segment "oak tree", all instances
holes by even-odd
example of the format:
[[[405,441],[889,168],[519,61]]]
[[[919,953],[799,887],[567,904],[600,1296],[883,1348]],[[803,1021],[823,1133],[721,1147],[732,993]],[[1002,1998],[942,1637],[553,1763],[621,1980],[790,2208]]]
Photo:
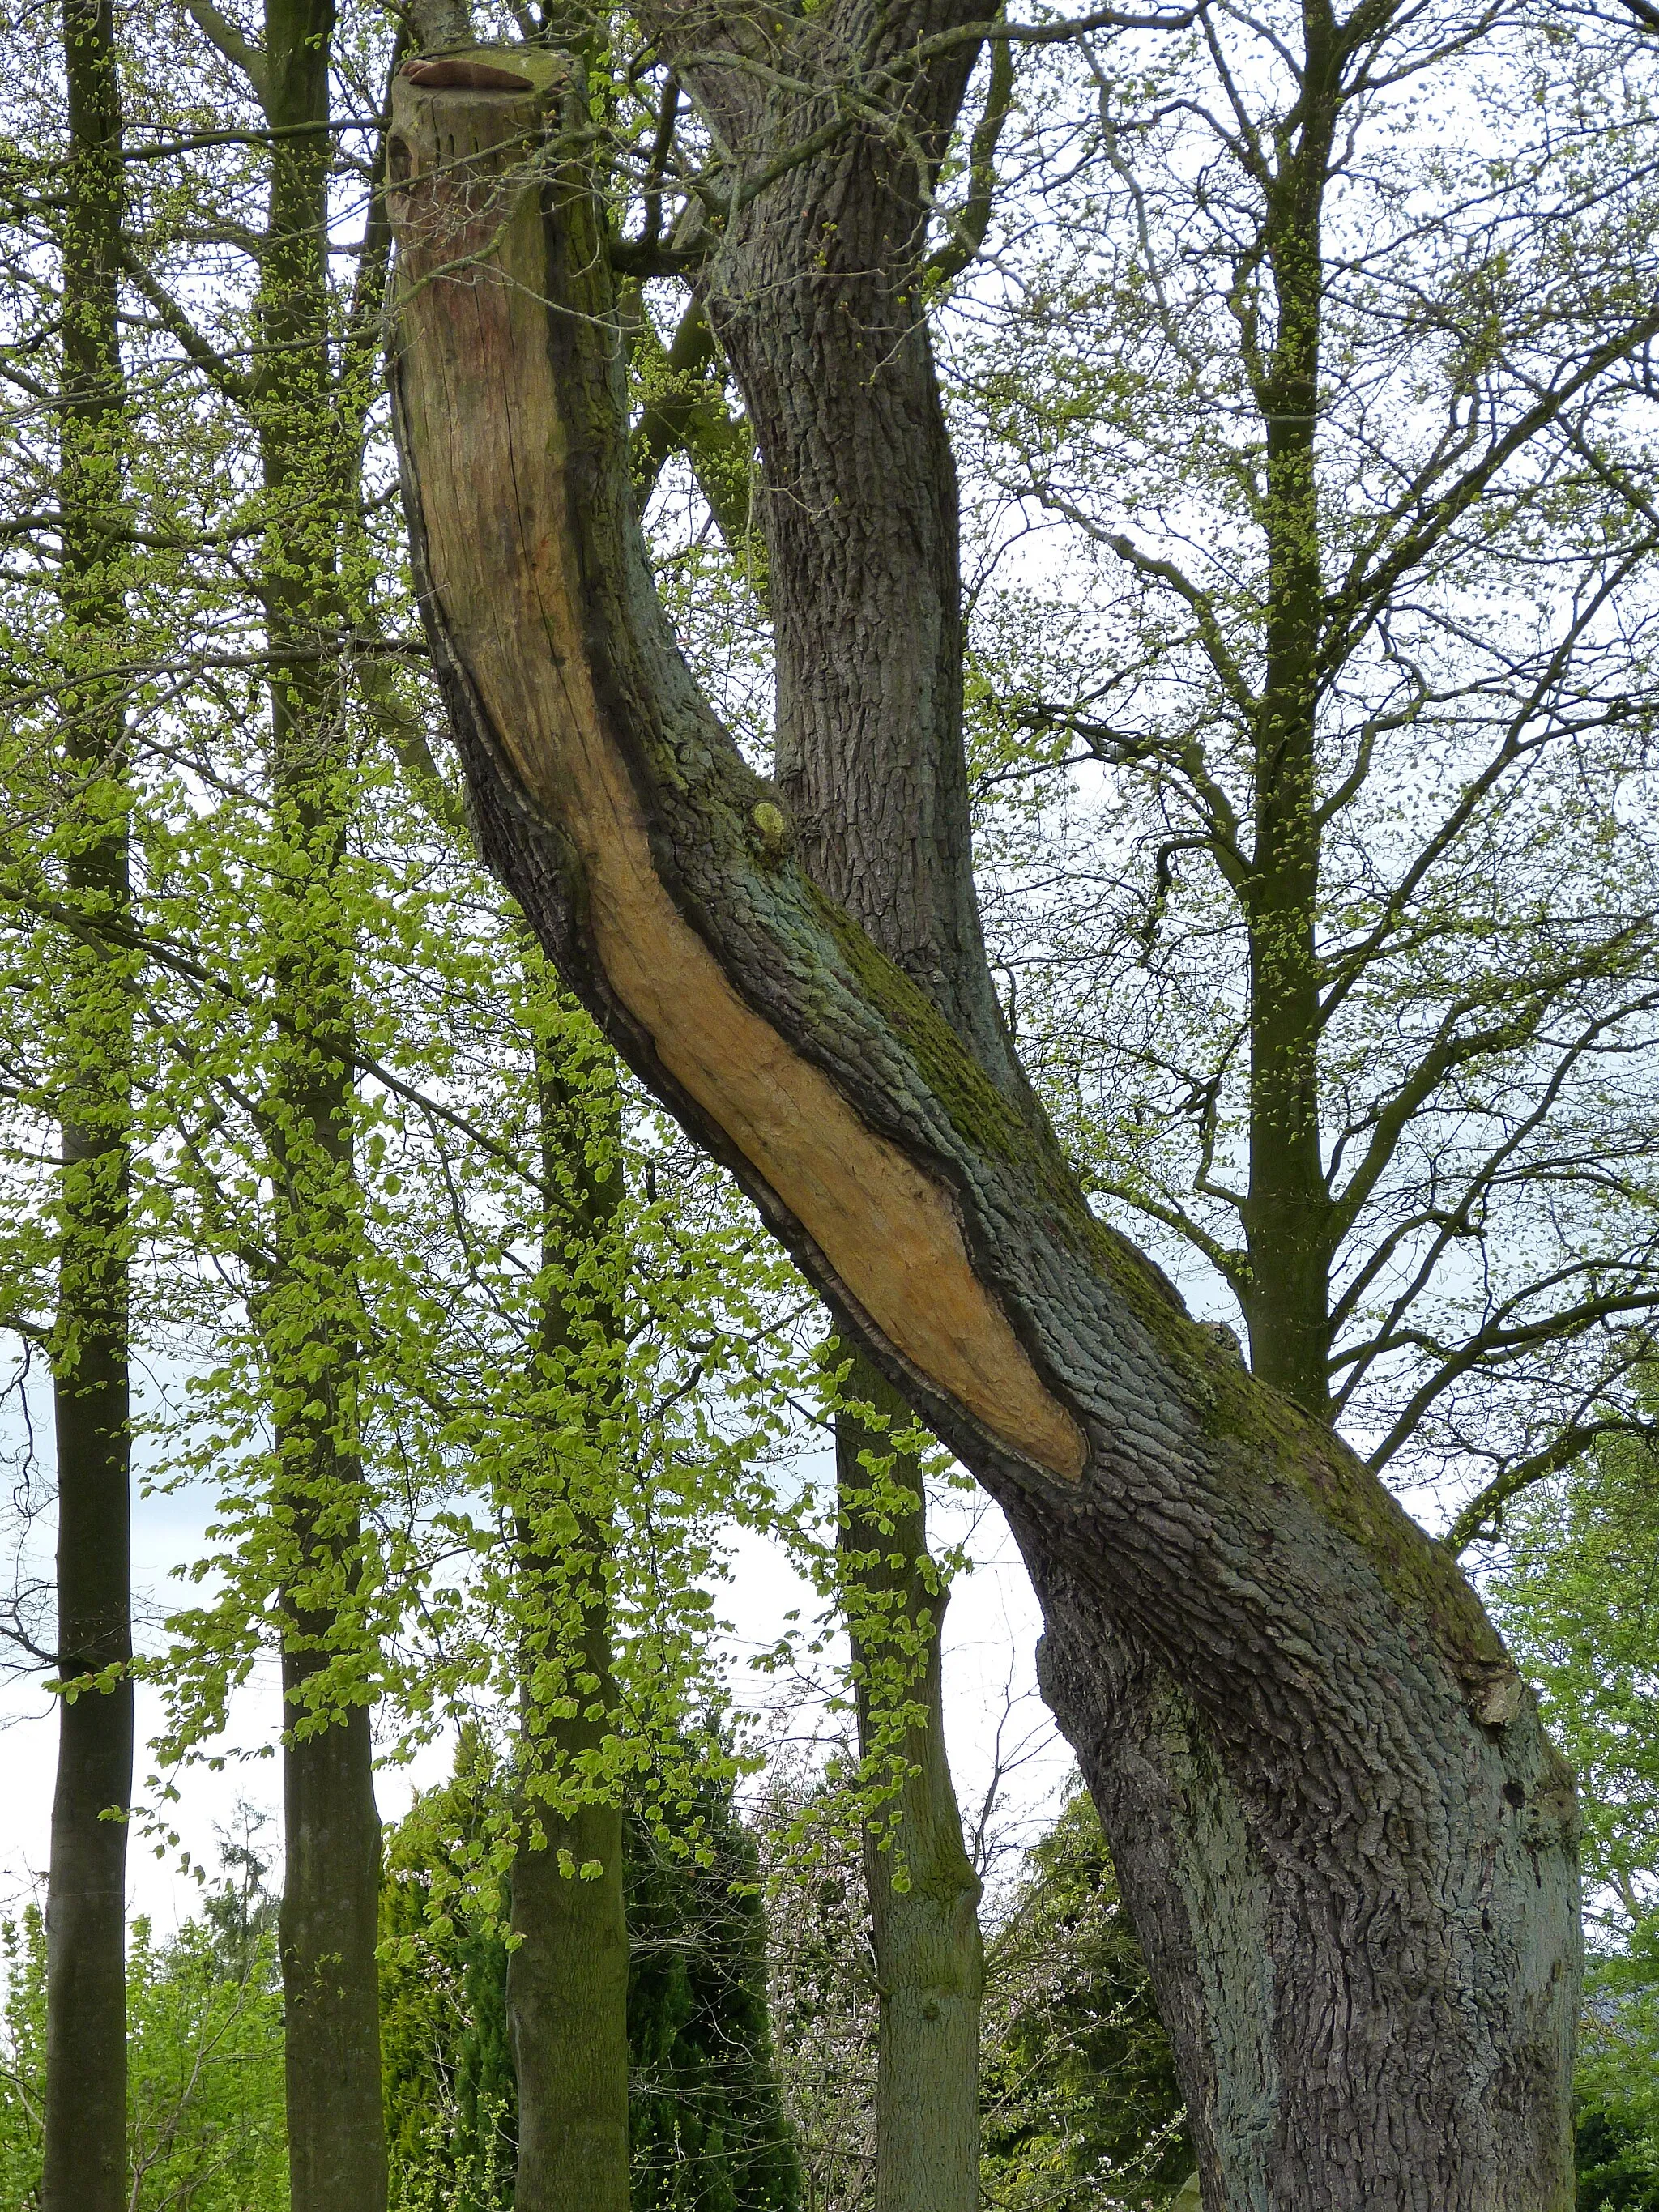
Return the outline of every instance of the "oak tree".
[[[672,16],[659,30],[726,157],[709,301],[763,452],[786,799],[745,765],[691,684],[660,612],[634,520],[606,226],[589,171],[590,121],[556,51],[489,49],[410,64],[394,89],[391,208],[400,240],[396,401],[422,601],[487,853],[626,1058],[743,1182],[856,1340],[1006,1506],[1045,1611],[1044,1681],[1096,1796],[1177,2052],[1209,2204],[1559,2207],[1571,2190],[1566,2104],[1578,1957],[1571,1781],[1468,1584],[1332,1433],[1190,1321],[1158,1272],[1092,1216],[1012,1053],[983,958],[967,849],[955,486],[921,305],[927,191],[986,23],[948,10],[870,14],[853,4],[795,17]],[[904,965],[881,951],[834,900],[836,866],[881,880],[903,927]]]

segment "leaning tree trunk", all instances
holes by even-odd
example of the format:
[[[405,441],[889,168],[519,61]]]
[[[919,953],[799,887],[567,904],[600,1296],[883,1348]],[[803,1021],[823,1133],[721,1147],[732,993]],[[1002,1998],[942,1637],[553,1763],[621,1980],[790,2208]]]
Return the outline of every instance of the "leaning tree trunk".
[[[1327,1429],[1251,1376],[1127,1243],[1097,1222],[998,1036],[975,1033],[973,1048],[806,873],[782,794],[750,771],[696,690],[665,625],[632,517],[617,339],[603,237],[561,56],[511,49],[415,68],[397,87],[392,212],[401,241],[396,404],[422,599],[489,855],[631,1065],[743,1184],[889,1380],[1006,1505],[1046,1611],[1045,1679],[1100,1803],[1180,2058],[1210,2211],[1562,2212],[1572,2197],[1567,2094],[1578,1978],[1572,1785],[1496,1634],[1462,1577]],[[775,404],[744,374],[745,392],[768,461],[787,444],[779,414],[823,396],[801,301],[841,281],[832,232],[776,243],[793,258],[793,294],[751,304],[799,372]],[[819,623],[780,628],[780,698],[799,699],[807,652],[852,678],[868,645],[827,587]],[[939,845],[963,963],[975,959],[964,844],[917,822]],[[885,156],[842,125],[841,191]],[[934,442],[924,424],[891,465],[896,507]]]
[[[981,1887],[965,1847],[944,1730],[942,1624],[947,1595],[928,1563],[921,1468],[892,1445],[915,1418],[881,1370],[863,1356],[854,1356],[844,1389],[861,1409],[842,1408],[836,1423],[840,1564],[852,1648],[859,1747],[872,1779],[892,1789],[865,1828],[863,1850],[879,2006],[876,2092],[875,2212],[975,2212],[979,2203],[979,2048],[984,1956],[977,1910]],[[904,1709],[906,1723],[896,1732],[883,1722],[883,1710]]]
[[[525,1617],[517,1844],[512,1875],[512,1930],[520,1943],[508,1955],[507,2002],[518,2096],[519,2145],[514,2212],[628,2212],[629,2189],[628,1978],[621,1802],[592,1801],[556,1811],[544,1791],[560,1792],[616,1726],[607,1566],[610,1521],[604,1496],[603,1415],[617,1389],[617,1213],[623,1182],[615,1126],[544,1035],[536,1043],[546,1287],[527,1429],[530,1459],[503,1501],[516,1523],[520,1602]],[[583,1397],[584,1436],[574,1454],[566,1443],[567,1395],[574,1387]]]
[[[134,1737],[131,1655],[127,1215],[131,1144],[131,1017],[130,960],[98,934],[70,947],[61,994],[64,1046],[58,1295],[52,1353],[58,1513],[57,1662],[59,1679],[83,1686],[61,1700],[47,1898],[46,2072],[42,2212],[119,2212],[127,2202],[125,1877]],[[64,539],[65,894],[97,933],[123,921],[130,901],[125,707],[120,674],[125,400],[119,351],[118,278],[124,189],[121,107],[109,0],[65,0],[62,27],[70,145],[64,178],[60,496]]]

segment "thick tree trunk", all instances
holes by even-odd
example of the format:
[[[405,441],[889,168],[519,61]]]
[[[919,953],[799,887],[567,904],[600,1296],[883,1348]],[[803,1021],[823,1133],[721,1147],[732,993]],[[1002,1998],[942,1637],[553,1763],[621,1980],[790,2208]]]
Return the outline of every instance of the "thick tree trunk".
[[[902,1764],[896,1793],[866,1827],[863,1851],[879,2002],[877,2059],[875,2201],[877,2212],[976,2212],[979,2203],[979,2036],[984,1954],[976,1911],[981,1887],[964,1846],[944,1730],[942,1626],[947,1595],[928,1571],[921,1470],[892,1449],[891,1437],[910,1427],[914,1417],[886,1378],[866,1357],[854,1356],[843,1390],[884,1419],[879,1429],[845,1409],[836,1423],[840,1553],[852,1645],[860,1752],[879,1770]],[[882,1706],[918,1709],[894,1741],[881,1720]],[[884,1494],[894,1485],[908,1491],[913,1503],[887,1510]],[[877,1492],[866,1460],[890,1463]]]
[[[134,1736],[131,1656],[127,1216],[131,1133],[131,991],[126,957],[88,942],[70,948],[62,994],[65,1051],[58,1308],[52,1349],[58,1511],[57,1661],[61,1680],[110,1675],[61,1700],[47,1900],[46,2077],[42,2193],[43,2212],[119,2212],[127,2201],[125,1876]],[[130,899],[124,699],[118,677],[106,673],[125,630],[121,583],[125,404],[118,323],[123,124],[109,0],[65,0],[63,30],[70,137],[63,250],[64,358],[59,496],[64,517],[64,763],[70,793],[64,889],[97,927],[124,916]]]
[[[1186,1314],[1156,1269],[1091,1218],[1048,1127],[992,1037],[969,1054],[935,1005],[839,910],[799,864],[782,794],[751,775],[698,695],[667,632],[632,520],[617,335],[599,225],[572,131],[561,159],[528,167],[568,82],[559,56],[503,50],[482,83],[456,60],[400,81],[392,170],[401,252],[396,403],[422,599],[486,845],[558,962],[641,1076],[735,1173],[891,1382],[1005,1504],[1046,1608],[1046,1677],[1103,1808],[1178,2050],[1211,2211],[1562,2212],[1572,2197],[1567,2106],[1578,1944],[1571,1782],[1468,1585],[1328,1430],[1252,1376]],[[828,587],[823,626],[779,649],[797,663],[809,649],[855,678],[868,640],[846,627]],[[802,238],[796,291],[840,281],[833,236]],[[763,454],[786,442],[757,382],[743,374]],[[804,338],[790,405],[824,380]],[[960,915],[967,854],[940,839]]]
[[[387,2193],[376,1958],[380,1850],[369,1712],[340,1698],[321,1678],[353,1632],[349,1619],[360,1544],[352,1285],[355,1244],[350,957],[352,927],[337,892],[345,831],[343,706],[333,658],[346,441],[332,380],[327,276],[330,68],[334,20],[332,0],[267,0],[260,95],[274,137],[259,303],[260,350],[252,396],[269,513],[261,587],[270,647],[274,836],[289,860],[273,872],[270,955],[276,1054],[270,1086],[277,1273],[258,1302],[272,1389],[279,1463],[274,1504],[290,1544],[283,1592],[285,1879],[278,1936],[284,1990],[287,2113],[294,2212],[382,2212]]]
[[[609,1551],[599,1418],[615,1390],[617,1212],[623,1182],[614,1112],[568,1069],[556,1043],[544,1036],[537,1045],[546,1294],[532,1395],[546,1390],[557,1402],[574,1383],[592,1415],[587,1448],[560,1464],[565,1407],[530,1421],[534,1460],[506,1501],[517,1522],[521,1604],[527,1618],[520,1753],[520,1838],[512,1875],[512,1928],[522,1942],[508,1956],[507,2005],[520,2107],[514,2212],[627,2212],[629,2198],[628,1978],[621,1802],[584,1802],[564,1813],[551,1811],[538,1784],[562,1785],[617,1724],[605,1560]]]

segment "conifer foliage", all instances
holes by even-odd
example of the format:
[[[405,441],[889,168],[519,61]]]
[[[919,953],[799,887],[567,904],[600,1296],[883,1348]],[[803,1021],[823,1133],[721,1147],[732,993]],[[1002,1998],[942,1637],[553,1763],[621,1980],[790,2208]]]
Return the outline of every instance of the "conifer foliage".
[[[627,2023],[630,2066],[631,2196],[635,2212],[797,2212],[800,2178],[771,2051],[765,1931],[755,1842],[735,1813],[729,1781],[706,1778],[681,1814],[682,1843],[636,1815],[624,1824],[624,1880],[630,1956]],[[501,2212],[513,2203],[518,2105],[507,2028],[507,1939],[503,1921],[454,1884],[489,1832],[490,1802],[505,1796],[476,1738],[465,1742],[456,1782],[434,1802],[420,1802],[392,1837],[383,1905],[382,2042],[393,2203],[415,2211]]]

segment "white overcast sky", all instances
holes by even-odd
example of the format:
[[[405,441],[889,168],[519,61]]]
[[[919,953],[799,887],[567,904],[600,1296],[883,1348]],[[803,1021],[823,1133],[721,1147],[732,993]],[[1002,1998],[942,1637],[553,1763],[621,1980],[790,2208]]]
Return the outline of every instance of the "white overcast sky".
[[[954,1770],[967,1820],[975,1821],[997,1760],[1014,1756],[992,1828],[1008,1844],[1031,1838],[1049,1819],[1073,1763],[1035,1692],[1034,1650],[1042,1626],[1030,1584],[1000,1511],[980,1494],[951,1493],[933,1512],[937,1540],[967,1530],[975,1569],[958,1582],[946,1614],[948,1732]],[[262,1841],[275,1848],[279,1833],[280,1765],[273,1756],[232,1761],[221,1772],[197,1765],[177,1777],[182,1801],[167,1810],[180,1844],[157,1855],[155,1838],[136,1827],[130,1847],[130,1907],[166,1934],[195,1910],[198,1883],[180,1870],[180,1853],[213,1868],[217,1830],[234,1827],[239,1799],[270,1814]],[[0,1917],[15,1912],[32,1897],[44,1904],[57,1735],[56,1704],[35,1680],[0,1684]],[[810,1621],[818,1603],[776,1547],[757,1535],[740,1534],[733,1547],[731,1575],[716,1594],[731,1629],[728,1652],[733,1700],[773,1707],[779,1732],[797,1741],[823,1725],[797,1686],[754,1674],[748,1655],[774,1646],[792,1609]],[[204,1486],[134,1501],[134,1581],[137,1615],[152,1622],[188,1598],[175,1573],[204,1553],[214,1494]],[[237,1743],[275,1745],[281,1717],[274,1654],[238,1698],[233,1735]],[[427,1751],[414,1766],[382,1769],[377,1788],[383,1820],[398,1818],[415,1789],[441,1780],[450,1768],[447,1743]],[[155,1764],[143,1747],[159,1723],[155,1697],[140,1687],[138,1778],[141,1793]],[[36,1572],[49,1568],[53,1531],[45,1516],[35,1523],[29,1553]],[[33,1406],[36,1441],[50,1447],[50,1397],[42,1390]]]

